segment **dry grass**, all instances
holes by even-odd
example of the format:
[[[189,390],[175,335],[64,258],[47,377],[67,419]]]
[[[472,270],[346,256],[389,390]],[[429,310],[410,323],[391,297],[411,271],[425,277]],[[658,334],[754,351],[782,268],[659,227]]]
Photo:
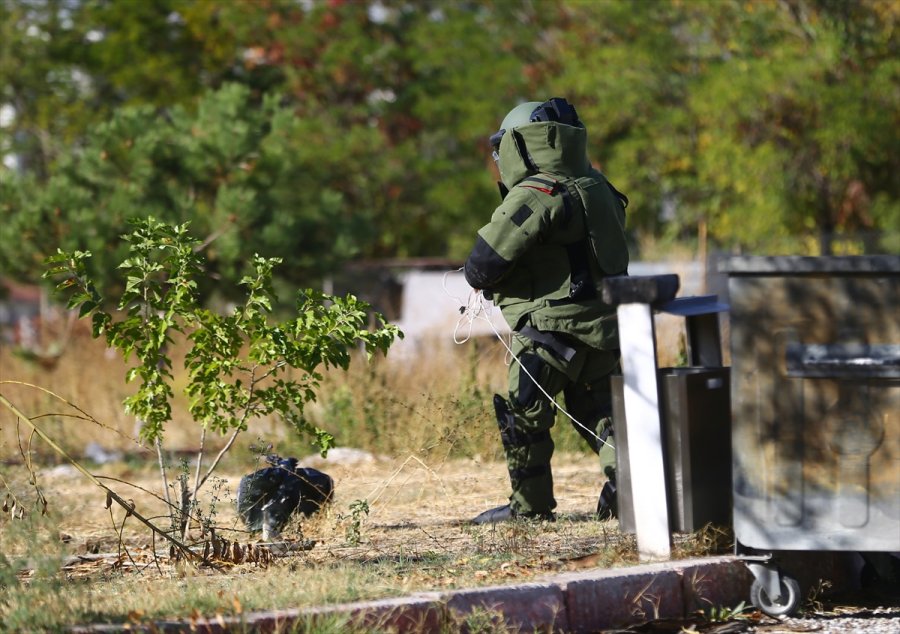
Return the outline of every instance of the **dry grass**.
[[[49,501],[53,520],[39,524],[26,535],[3,537],[6,557],[34,561],[36,536],[40,536],[39,549],[48,557],[126,552],[127,556],[81,561],[70,557],[64,582],[49,588],[36,583],[34,593],[24,589],[18,593],[19,609],[33,618],[36,613],[69,622],[88,618],[114,621],[220,613],[300,606],[406,594],[414,591],[524,581],[566,569],[628,565],[637,561],[632,538],[618,533],[616,522],[598,522],[590,516],[601,480],[594,459],[581,454],[558,455],[556,474],[560,516],[556,523],[520,523],[490,527],[469,526],[465,521],[487,507],[502,503],[507,484],[503,464],[457,459],[442,464],[385,458],[369,462],[319,465],[335,478],[337,495],[332,507],[319,516],[296,525],[286,536],[290,541],[315,540],[315,547],[280,558],[269,566],[223,563],[200,567],[174,562],[164,555],[154,564],[148,534],[134,521],[125,521],[121,544],[117,535],[124,513],[105,509],[104,496],[60,466],[43,470],[37,479]],[[229,498],[240,474],[226,476],[216,521],[223,533],[247,543],[248,536],[226,530],[238,528]],[[152,468],[131,469],[116,464],[98,471],[152,489],[156,480]],[[162,505],[151,496],[123,485],[113,487],[134,500],[139,511],[151,515],[162,511]],[[369,514],[355,517],[349,507],[356,500],[368,500]]]
[[[560,516],[556,523],[519,523],[489,527],[470,526],[465,521],[489,506],[502,503],[507,481],[502,463],[459,459],[430,463],[406,457],[336,464],[317,464],[335,478],[337,496],[332,506],[315,518],[295,524],[285,536],[292,542],[315,540],[315,547],[279,558],[269,566],[221,562],[216,565],[194,566],[172,561],[163,553],[157,563],[151,555],[149,535],[134,521],[125,521],[121,544],[116,532],[123,524],[123,512],[104,509],[104,495],[62,467],[43,469],[37,478],[50,503],[51,521],[38,522],[26,535],[6,533],[1,546],[10,560],[20,555],[33,568],[36,552],[42,552],[51,562],[70,561],[62,577],[21,589],[14,595],[23,618],[45,618],[45,627],[85,620],[121,621],[203,614],[234,614],[244,611],[302,606],[402,595],[415,591],[528,581],[562,570],[630,565],[637,561],[633,537],[619,534],[616,521],[598,522],[590,515],[601,480],[594,457],[577,454],[557,455],[555,472]],[[223,533],[246,544],[249,537],[239,532],[231,499],[239,474],[226,474],[215,520]],[[119,464],[97,470],[104,476],[118,478],[153,490],[156,477],[152,466],[130,467]],[[679,540],[677,557],[721,551],[726,546],[719,533],[711,532]],[[139,511],[149,515],[162,512],[162,505],[152,496],[121,484],[115,489],[134,500]],[[96,552],[128,555],[83,561],[65,555],[87,555]],[[354,516],[350,507],[357,500],[367,500],[370,514]],[[6,523],[3,530],[19,530],[14,523]],[[27,486],[21,481],[13,485],[25,491]]]
[[[310,417],[337,436],[338,445],[365,449],[371,457],[358,461],[324,461],[312,456],[306,441],[296,439],[275,420],[256,421],[222,466],[221,475],[200,493],[200,510],[219,527],[219,534],[246,544],[250,539],[237,523],[232,499],[239,477],[257,467],[259,458],[251,447],[263,443],[282,454],[302,457],[336,479],[336,500],[326,512],[295,526],[287,536],[291,541],[315,540],[315,548],[276,559],[270,566],[221,562],[214,566],[193,566],[153,556],[151,534],[117,508],[105,509],[105,495],[37,441],[31,443],[7,411],[0,412],[0,477],[21,503],[35,500],[22,455],[35,460],[37,481],[48,501],[49,517],[12,522],[7,513],[0,521],[0,550],[6,558],[5,572],[18,571],[18,582],[0,579],[0,608],[7,610],[4,621],[53,629],[74,621],[102,620],[120,621],[309,605],[403,594],[419,590],[510,582],[535,578],[562,569],[630,564],[637,561],[632,537],[620,535],[616,522],[597,522],[591,514],[603,481],[597,458],[585,451],[579,437],[565,424],[557,425],[554,467],[559,517],[557,523],[521,523],[485,528],[466,524],[478,512],[505,502],[508,482],[489,398],[505,386],[504,351],[500,344],[482,341],[456,349],[440,348],[420,361],[381,360],[373,366],[355,363],[349,373],[329,373]],[[147,517],[166,515],[153,456],[134,441],[135,425],[122,411],[124,364],[86,334],[75,331],[65,353],[51,369],[24,360],[0,346],[0,381],[20,381],[45,387],[91,414],[102,426],[70,417],[76,410],[43,391],[21,385],[0,384],[0,391],[80,460],[88,442],[126,453],[123,461],[89,467]],[[167,430],[166,445],[173,450],[172,469],[196,447],[198,432],[187,420],[183,402],[175,402],[175,421]],[[721,551],[720,536],[708,534],[681,541],[679,555]],[[95,560],[86,557],[97,552],[121,555]],[[362,513],[357,501],[365,501],[369,514]]]
[[[356,361],[347,372],[327,372],[318,401],[307,410],[312,420],[336,436],[340,445],[358,447],[392,455],[444,445],[444,450],[457,455],[476,455],[489,449],[494,456],[498,450],[490,394],[506,390],[506,351],[498,341],[478,339],[456,347],[446,341],[436,342],[430,352],[412,360],[390,355],[370,365]],[[81,321],[69,333],[64,323],[44,325],[43,350],[63,348],[63,354],[28,360],[0,338],[0,391],[30,416],[40,415],[45,429],[67,449],[79,456],[88,443],[97,443],[109,451],[140,452],[137,422],[123,411],[122,400],[134,390],[123,381],[128,365],[117,352],[90,337],[86,322]],[[181,453],[198,447],[199,431],[189,418],[186,399],[177,389],[187,381],[182,366],[184,350],[177,348],[171,351],[175,373],[175,393],[172,422],[166,427],[165,443],[167,448]],[[663,315],[657,316],[659,366],[677,364],[683,349],[682,321]],[[277,419],[255,420],[246,436],[256,436],[296,453],[305,449]],[[0,418],[0,460],[9,461],[18,453],[16,427]],[[49,393],[30,387],[5,383],[12,381],[36,385],[83,409],[102,425],[73,424],[64,417],[79,413]],[[561,435],[562,448],[576,450],[582,445],[575,435]],[[55,460],[49,452],[41,457]],[[35,447],[38,453],[47,448]]]
[[[318,400],[306,411],[314,422],[335,434],[341,444],[389,453],[415,450],[434,443],[435,434],[461,422],[475,429],[481,422],[472,418],[487,415],[489,419],[490,393],[505,389],[504,351],[498,343],[472,342],[464,348],[441,347],[423,359],[411,361],[391,357],[369,364],[354,362],[348,372],[327,371]],[[128,452],[139,451],[137,422],[123,411],[122,401],[134,388],[123,381],[128,365],[112,350],[90,336],[81,323],[67,339],[64,355],[37,361],[25,357],[0,339],[0,392],[30,416],[40,416],[44,428],[77,456],[92,441],[109,450]],[[175,373],[175,395],[172,420],[165,431],[165,446],[176,453],[198,447],[199,429],[190,420],[185,398],[177,389],[187,381],[182,366],[183,351],[177,348],[171,351]],[[291,431],[274,418],[254,420],[246,436],[259,436],[272,443],[296,443]],[[0,460],[9,460],[18,452],[15,425],[6,425],[0,429]],[[80,413],[65,401],[82,409],[102,425],[76,424],[66,418]],[[452,450],[465,450],[456,443]],[[40,456],[53,461],[49,453]],[[41,453],[47,448],[35,447]]]

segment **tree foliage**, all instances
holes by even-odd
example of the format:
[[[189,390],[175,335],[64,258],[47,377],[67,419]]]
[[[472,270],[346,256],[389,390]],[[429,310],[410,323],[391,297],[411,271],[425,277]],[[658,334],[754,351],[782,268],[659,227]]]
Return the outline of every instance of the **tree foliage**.
[[[897,122],[898,72],[897,46],[892,37],[900,11],[888,3],[787,0],[783,2],[605,2],[606,20],[590,20],[591,7],[575,4],[570,15],[576,35],[558,48],[564,79],[585,110],[589,129],[601,135],[600,156],[611,173],[634,198],[633,225],[657,232],[692,232],[702,225],[719,246],[765,252],[802,248],[798,238],[864,231],[872,249],[888,247],[877,243],[876,232],[896,233],[900,214],[897,183],[890,175],[900,167],[896,153],[888,149],[899,142]],[[604,69],[592,80],[585,75],[583,67]]]
[[[221,433],[246,430],[248,420],[276,414],[300,432],[313,435],[323,453],[329,448],[328,434],[309,425],[304,416],[304,405],[315,400],[323,366],[348,369],[353,348],[361,342],[369,354],[385,353],[400,332],[376,314],[377,329],[368,329],[368,306],[354,297],[329,297],[310,289],[298,293],[294,317],[274,324],[270,318],[275,298],[271,276],[280,259],[252,256],[252,272],[240,280],[245,298],[226,315],[201,307],[197,282],[203,272],[203,258],[196,250],[199,240],[189,234],[187,224],[171,225],[150,219],[132,221],[133,230],[124,237],[128,245],[128,256],[116,267],[126,280],[116,306],[121,316],[111,311],[85,265],[92,253],[59,251],[48,259],[47,277],[63,276],[56,288],[69,294],[69,308],[79,310],[80,317],[91,316],[93,336],[102,336],[129,361],[133,356],[136,364],[127,372],[126,381],[139,381],[138,390],[126,399],[126,409],[142,422],[141,435],[152,442],[161,438],[170,419],[174,377],[168,350],[176,333],[186,336],[189,343],[185,361],[188,377],[184,392],[191,399],[191,417],[205,428]]]
[[[190,220],[208,242],[209,275],[236,286],[241,268],[256,251],[285,259],[279,275],[293,284],[313,281],[348,257],[462,256],[497,199],[485,140],[516,102],[560,95],[574,101],[590,132],[592,158],[631,199],[629,226],[638,235],[688,240],[707,237],[713,247],[762,253],[900,249],[898,78],[897,4],[878,0],[721,0],[716,2],[619,0],[490,2],[486,0],[267,0],[258,2],[150,0],[136,4],[101,0],[0,0],[0,107],[7,107],[0,153],[20,168],[0,171],[0,270],[34,278],[39,260],[56,248],[92,250],[98,276],[112,259],[125,217],[155,217],[176,223]]]
[[[324,143],[319,131],[269,95],[256,104],[245,85],[229,84],[199,100],[195,111],[177,105],[162,114],[149,106],[131,106],[118,109],[110,121],[97,125],[79,152],[62,157],[46,182],[23,181],[16,202],[11,204],[7,222],[0,231],[9,245],[3,258],[24,274],[38,266],[39,255],[53,252],[55,248],[89,250],[95,255],[90,264],[91,275],[103,284],[112,283],[112,272],[128,246],[117,239],[129,219],[154,217],[173,224],[190,219],[195,231],[204,236],[207,279],[220,288],[234,291],[246,262],[255,251],[285,260],[283,275],[295,280],[310,279],[360,250],[360,242],[371,226],[364,214],[343,213],[344,193],[329,187],[326,178],[340,170],[340,164],[327,155],[318,157],[313,152]]]

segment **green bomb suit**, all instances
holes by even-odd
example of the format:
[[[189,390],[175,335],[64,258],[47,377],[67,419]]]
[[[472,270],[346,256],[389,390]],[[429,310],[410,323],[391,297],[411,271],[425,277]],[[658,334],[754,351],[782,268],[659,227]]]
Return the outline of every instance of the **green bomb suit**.
[[[512,517],[551,517],[555,504],[551,466],[554,445],[550,432],[556,416],[556,404],[535,385],[532,376],[551,398],[563,392],[567,411],[589,431],[575,426],[596,452],[600,449],[596,435],[611,417],[610,374],[619,367],[618,332],[614,309],[601,301],[600,283],[604,277],[627,273],[628,255],[624,230],[626,200],[587,159],[587,131],[579,125],[568,125],[554,121],[527,123],[505,131],[500,141],[498,167],[507,193],[488,224],[481,228],[464,268],[467,283],[491,297],[514,332],[513,351],[519,361],[510,365],[508,399],[495,394],[494,403],[512,486],[508,514]]]

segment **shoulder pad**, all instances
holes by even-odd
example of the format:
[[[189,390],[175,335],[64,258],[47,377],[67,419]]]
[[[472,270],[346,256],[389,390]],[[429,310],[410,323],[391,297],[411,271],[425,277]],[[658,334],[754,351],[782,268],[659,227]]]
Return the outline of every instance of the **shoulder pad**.
[[[560,192],[560,183],[551,177],[542,174],[527,177],[515,185],[521,187],[538,191],[551,196]]]

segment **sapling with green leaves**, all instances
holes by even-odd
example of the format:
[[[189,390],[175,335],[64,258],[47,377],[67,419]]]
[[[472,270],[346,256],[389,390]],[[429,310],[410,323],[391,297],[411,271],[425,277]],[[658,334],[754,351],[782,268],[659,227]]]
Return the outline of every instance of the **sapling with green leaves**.
[[[247,296],[226,315],[206,309],[198,302],[197,281],[204,273],[204,260],[200,242],[189,234],[189,224],[169,225],[151,218],[132,221],[132,231],[122,237],[129,243],[129,256],[118,266],[126,281],[114,313],[87,272],[88,251],[60,252],[49,258],[46,276],[64,276],[57,288],[71,293],[67,307],[78,310],[81,317],[91,316],[93,337],[104,337],[109,345],[137,363],[125,373],[127,382],[138,380],[137,390],[124,401],[126,411],[141,420],[141,439],[156,444],[166,498],[174,527],[177,514],[169,495],[163,448],[165,425],[171,421],[174,378],[169,348],[178,334],[187,338],[185,395],[189,398],[191,417],[200,425],[200,448],[196,461],[192,491],[182,494],[181,513],[188,515],[199,491],[251,420],[276,415],[300,434],[307,436],[323,455],[333,444],[333,436],[312,424],[304,414],[305,406],[316,399],[324,368],[348,369],[353,351],[361,342],[369,359],[377,352],[385,353],[401,332],[376,312],[374,329],[369,329],[370,306],[351,295],[335,298],[309,288],[298,293],[294,315],[280,322],[273,319],[272,273],[281,260],[254,255],[251,271],[241,282]],[[209,431],[229,436],[223,447],[204,470],[206,439]]]

